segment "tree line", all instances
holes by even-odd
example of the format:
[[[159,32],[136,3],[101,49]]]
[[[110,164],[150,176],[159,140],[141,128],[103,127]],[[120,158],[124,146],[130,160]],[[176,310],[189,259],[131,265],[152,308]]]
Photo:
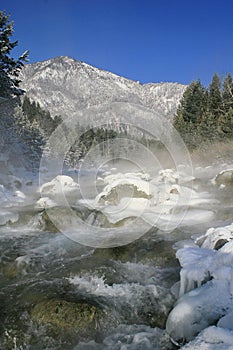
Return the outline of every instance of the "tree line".
[[[233,140],[233,83],[231,74],[228,74],[222,82],[219,76],[215,73],[208,88],[206,88],[202,85],[200,80],[194,81],[187,87],[174,118],[174,126],[178,131],[189,148],[192,149],[196,148],[203,144],[218,141]],[[28,54],[28,50],[17,59],[13,58],[11,54],[12,50],[18,45],[18,41],[10,41],[13,34],[13,22],[9,20],[9,16],[4,11],[0,11],[0,97],[7,100],[14,99],[20,106],[20,101],[19,96],[25,92],[20,89],[20,81],[19,77],[20,71],[27,60]],[[61,116],[56,116],[52,118],[49,112],[43,110],[38,103],[32,101],[26,96],[23,101],[22,106],[23,115],[15,122],[22,125],[23,129],[28,130],[28,137],[32,129],[37,130],[39,142],[36,144],[44,145],[45,141],[62,121]],[[85,154],[92,146],[99,142],[117,137],[116,133],[112,131],[107,132],[104,130],[94,130],[83,133],[82,140],[77,141],[73,148],[78,147],[81,155]]]
[[[49,137],[56,128],[62,121],[62,117],[60,116],[56,116],[52,118],[49,111],[42,109],[39,103],[34,101],[31,101],[27,95],[26,95],[23,100],[22,107],[23,112],[27,117],[27,118],[32,126],[33,125],[39,129],[45,137]]]
[[[233,82],[231,74],[227,74],[222,82],[218,74],[214,74],[210,85],[206,88],[202,85],[200,79],[196,81],[192,81],[185,91],[183,97],[180,102],[177,112],[174,118],[173,125],[180,134],[189,149],[194,149],[204,144],[219,141],[233,140]]]

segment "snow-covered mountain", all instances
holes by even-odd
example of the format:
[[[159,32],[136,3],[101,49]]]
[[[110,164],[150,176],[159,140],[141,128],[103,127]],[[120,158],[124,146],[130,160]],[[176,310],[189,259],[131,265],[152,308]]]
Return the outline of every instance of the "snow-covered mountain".
[[[87,107],[106,104],[112,102],[127,102],[144,106],[158,113],[163,117],[172,118],[176,110],[180,100],[187,86],[176,83],[157,83],[143,84],[91,66],[83,62],[75,60],[69,57],[63,56],[45,61],[26,65],[22,72],[21,79],[22,81],[21,86],[26,92],[29,98],[39,103],[42,108],[49,110],[52,116],[60,115],[64,118],[75,117],[77,112]],[[83,120],[78,120],[81,124]]]

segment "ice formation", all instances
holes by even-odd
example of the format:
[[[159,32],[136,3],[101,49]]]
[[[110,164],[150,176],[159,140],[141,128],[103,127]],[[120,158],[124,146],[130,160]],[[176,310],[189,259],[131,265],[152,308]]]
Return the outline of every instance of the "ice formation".
[[[194,340],[190,342],[186,345],[182,347],[182,350],[232,350],[233,348],[233,332],[219,327],[214,326],[210,326],[201,332]]]
[[[167,331],[172,338],[179,342],[188,341],[192,340],[198,333],[210,325],[213,324],[228,311],[233,308],[233,301],[230,288],[228,282],[224,280],[211,280],[199,287],[183,295],[179,300],[169,315],[166,326]]]
[[[232,330],[233,308],[233,224],[224,227],[212,228],[208,229],[206,233],[195,240],[196,246],[188,246],[178,250],[176,255],[179,260],[182,267],[180,274],[180,285],[179,298],[168,318],[166,328],[168,332],[175,341],[188,341],[193,339],[197,334],[210,325],[215,324],[220,319],[218,326]]]

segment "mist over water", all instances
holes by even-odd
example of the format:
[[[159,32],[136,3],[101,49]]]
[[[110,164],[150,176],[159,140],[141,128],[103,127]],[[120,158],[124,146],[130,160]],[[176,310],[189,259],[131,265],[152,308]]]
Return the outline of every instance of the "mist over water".
[[[145,123],[145,110],[136,113],[135,107],[121,104],[113,104],[111,112],[122,114],[131,111],[140,121],[143,113],[143,130],[163,142],[163,147],[149,143],[145,145],[132,138],[118,138],[103,145],[97,145],[90,150],[75,168],[67,166],[65,158],[76,137],[72,133],[72,128],[58,128],[50,139],[50,152],[44,152],[38,174],[22,172],[10,176],[6,173],[1,175],[0,202],[1,207],[0,224],[1,279],[0,348],[5,349],[142,349],[174,349],[173,345],[165,329],[167,317],[177,298],[174,286],[179,280],[180,266],[175,255],[177,249],[186,245],[196,235],[202,234],[210,227],[222,226],[232,223],[231,187],[220,187],[213,183],[213,178],[222,170],[230,169],[232,165],[220,159],[213,164],[192,163],[188,152],[176,133],[170,138],[163,133],[165,126],[156,120],[156,130]],[[102,110],[90,109],[89,114],[110,112]]]

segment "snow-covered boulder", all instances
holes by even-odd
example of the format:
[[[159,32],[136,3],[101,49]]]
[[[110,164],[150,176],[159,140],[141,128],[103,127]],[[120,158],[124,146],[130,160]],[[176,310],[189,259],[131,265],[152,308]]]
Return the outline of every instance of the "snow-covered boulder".
[[[153,178],[148,174],[140,173],[119,173],[108,175],[103,178],[103,182],[106,186],[103,188],[102,192],[98,194],[94,200],[88,199],[82,199],[80,203],[92,209],[101,211],[108,218],[109,222],[114,224],[128,218],[139,217],[151,226],[155,226],[165,231],[169,231],[180,225],[194,224],[209,220],[213,217],[213,212],[206,209],[206,204],[210,204],[212,200],[207,192],[198,193],[192,189],[192,187],[181,186],[179,182],[188,182],[193,179],[172,169],[166,169],[159,171],[157,176]]]
[[[78,200],[77,199],[79,192],[79,186],[71,177],[64,175],[59,175],[49,182],[46,183],[41,186],[39,191],[40,191],[42,197],[48,197],[55,200],[56,202],[60,202],[62,200],[66,197],[70,200],[74,199]]]
[[[222,171],[218,174],[216,176],[213,180],[213,183],[219,186],[222,185],[233,185],[233,169],[227,169],[229,170],[224,170]]]
[[[57,203],[51,199],[47,197],[43,197],[39,199],[36,203],[35,207],[39,209],[44,209],[51,208],[57,206]]]
[[[180,285],[179,298],[168,318],[166,328],[171,337],[178,342],[188,341],[193,339],[198,333],[210,325],[214,325],[221,318],[218,325],[222,327],[226,327],[232,322],[233,298],[233,250],[232,225],[215,229],[209,229],[197,242],[202,243],[201,247],[197,246],[187,246],[177,251],[176,255],[179,260],[182,267],[180,274]],[[216,243],[219,239],[226,240],[225,244],[216,251]]]
[[[166,329],[168,333],[176,342],[181,343],[192,340],[197,334],[207,327],[216,323],[225,313],[233,308],[233,296],[228,282],[224,280],[211,280],[199,287],[183,295],[178,301],[168,317],[166,325]]]
[[[233,224],[224,227],[210,228],[209,228],[205,234],[198,237],[195,241],[196,244],[202,248],[217,249],[221,248],[223,245],[233,239]]]

